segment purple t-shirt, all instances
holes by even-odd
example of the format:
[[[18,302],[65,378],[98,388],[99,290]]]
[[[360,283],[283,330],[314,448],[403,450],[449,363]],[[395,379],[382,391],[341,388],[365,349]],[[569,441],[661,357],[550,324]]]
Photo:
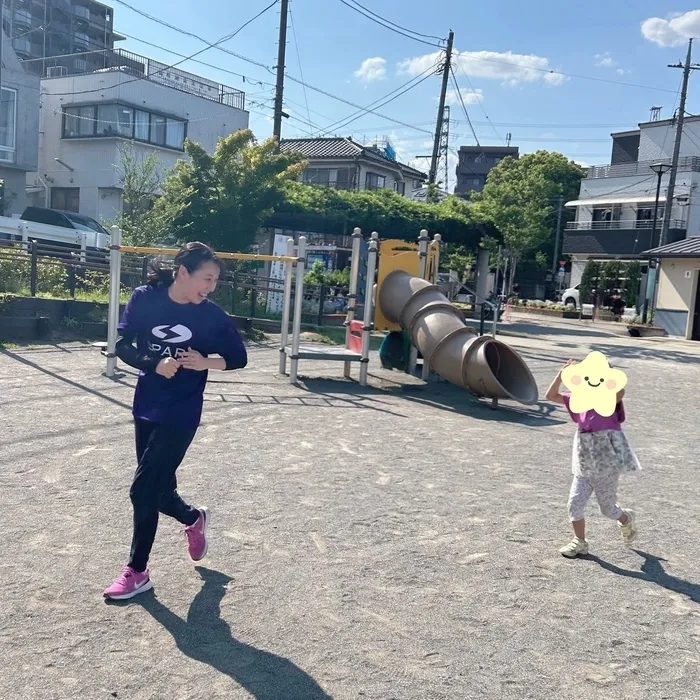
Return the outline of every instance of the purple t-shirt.
[[[205,300],[198,304],[178,304],[170,299],[167,286],[146,286],[135,289],[125,309],[118,329],[135,333],[137,349],[145,355],[160,358],[176,358],[190,347],[206,357],[211,354],[222,354],[233,367],[245,367],[247,358],[245,346],[231,318],[215,303]],[[172,379],[168,379],[152,371],[140,371],[134,397],[133,415],[137,418],[164,424],[193,428],[199,425],[203,404],[203,395],[209,372],[180,368]]]
[[[621,425],[625,420],[625,414],[622,400],[617,404],[615,412],[610,417],[603,417],[592,409],[582,413],[572,413],[570,406],[570,393],[563,393],[562,397],[573,421],[578,424],[578,431],[584,433],[597,432],[605,430],[623,430]]]

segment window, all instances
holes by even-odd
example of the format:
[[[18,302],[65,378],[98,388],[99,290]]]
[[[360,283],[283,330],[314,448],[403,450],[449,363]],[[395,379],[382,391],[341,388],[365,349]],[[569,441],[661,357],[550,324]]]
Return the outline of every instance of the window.
[[[166,127],[166,146],[179,149],[183,148],[185,133],[185,126],[184,122],[168,119]]]
[[[315,168],[307,168],[305,175],[305,182],[312,184],[319,184],[328,186],[330,182],[331,169]]]
[[[397,193],[403,196],[405,196],[405,185],[406,183],[402,181],[396,181],[395,184],[394,188]]]
[[[17,93],[15,89],[2,88],[0,96],[0,161],[9,162],[15,162],[16,129],[16,113]]]
[[[133,111],[131,108],[112,104],[98,106],[97,113],[97,135],[102,136],[122,136],[131,138],[133,134]]]
[[[111,103],[98,105],[65,107],[64,115],[63,138],[98,137],[119,137],[133,139],[178,150],[183,150],[186,131],[186,121],[167,117],[124,105]]]
[[[80,189],[76,187],[60,188],[62,187],[55,187],[51,189],[51,207],[54,209],[77,212],[79,211],[79,197]]]
[[[637,209],[637,221],[646,221],[653,222],[654,206],[650,207],[641,207]],[[664,205],[659,205],[657,215],[657,222],[662,221],[664,214]]]
[[[481,183],[481,179],[477,177],[478,178],[472,178],[471,181],[471,185],[477,187],[475,186],[479,186]]]
[[[366,175],[366,181],[365,188],[369,190],[374,190],[381,189],[385,187],[386,177],[369,171]]]
[[[166,143],[166,126],[167,118],[160,116],[152,115],[151,120],[151,126],[150,141],[155,144],[164,146]]]
[[[86,106],[84,107],[69,107],[65,109],[64,130],[64,137],[71,138],[78,137],[93,136],[95,128],[95,106]]]

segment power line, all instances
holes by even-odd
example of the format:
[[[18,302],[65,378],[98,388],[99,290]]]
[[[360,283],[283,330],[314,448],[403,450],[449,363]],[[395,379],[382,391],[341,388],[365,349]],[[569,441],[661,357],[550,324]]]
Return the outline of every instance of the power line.
[[[422,73],[393,90],[386,95],[374,101],[367,106],[330,125],[323,130],[323,135],[330,133],[331,131],[343,128],[366,114],[367,108],[379,108],[398,98],[421,83],[428,78],[435,74],[437,65],[433,65]],[[393,93],[400,93],[395,95]]]
[[[149,75],[144,75],[115,85],[89,90],[69,92],[70,93],[50,93],[54,96],[63,96],[87,94],[98,92],[103,92],[109,89],[120,88],[131,83],[148,79],[163,72],[171,69],[199,55],[212,48],[216,48],[220,44],[230,40],[234,37],[250,24],[268,11],[277,4],[278,0],[274,0],[253,17],[247,21],[232,33],[226,35],[213,44],[209,44],[204,48],[185,58],[173,64],[160,69]]]
[[[506,141],[499,134],[485,110],[481,96],[472,83],[469,75],[460,61],[459,53],[457,51],[456,56],[457,63],[466,77],[473,94],[475,97],[485,117],[499,140]]]
[[[474,128],[472,124],[460,89],[453,69],[450,65],[450,71],[452,80],[467,121],[470,127],[474,138],[476,142],[477,146],[480,146],[479,140]]]
[[[159,18],[149,14],[133,6],[123,0],[116,0],[114,1],[126,7],[136,13],[152,21],[175,31],[179,33],[196,39],[206,44],[208,48],[214,48],[225,53],[262,68],[271,73],[273,72],[272,68],[260,62],[227,49],[218,45],[219,41],[213,44],[198,35],[171,24]]]
[[[300,75],[303,82],[304,76],[300,56],[299,45],[294,24],[292,10],[292,6],[289,10],[290,23],[294,40],[298,64]],[[311,124],[311,118],[306,87],[303,85],[303,92],[308,118],[308,123]]]
[[[120,32],[123,36],[143,44],[166,52],[172,55],[190,60],[194,63],[210,68],[238,77],[242,78],[244,82],[256,85],[274,87],[274,84],[252,78],[244,74],[240,73],[209,63],[196,59],[189,58],[185,55],[151,42],[123,32]]]
[[[430,42],[408,33],[410,30],[403,31],[392,26],[384,21],[375,18],[379,16],[371,16],[375,13],[370,14],[344,0],[340,0],[341,3],[373,22],[395,33],[418,42],[431,46],[431,47],[442,48],[442,46],[436,43]],[[439,39],[440,42],[445,40]]]
[[[353,3],[361,8],[365,11],[388,24],[390,24],[397,28],[415,35],[428,39],[433,39],[441,42],[445,42],[444,38],[439,37],[432,35],[423,34],[407,28],[400,25],[379,15],[363,5],[357,0],[352,0]]]

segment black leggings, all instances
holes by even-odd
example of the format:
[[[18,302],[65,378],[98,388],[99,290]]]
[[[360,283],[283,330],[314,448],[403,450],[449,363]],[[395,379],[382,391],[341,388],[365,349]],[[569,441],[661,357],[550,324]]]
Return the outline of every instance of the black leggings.
[[[177,485],[175,473],[195,435],[196,429],[186,429],[135,419],[136,448],[138,464],[130,491],[134,514],[134,528],[129,566],[140,572],[146,569],[151,550],[155,537],[160,513],[173,517],[181,523],[190,526],[196,522],[200,514],[198,510],[185,503],[176,491]]]

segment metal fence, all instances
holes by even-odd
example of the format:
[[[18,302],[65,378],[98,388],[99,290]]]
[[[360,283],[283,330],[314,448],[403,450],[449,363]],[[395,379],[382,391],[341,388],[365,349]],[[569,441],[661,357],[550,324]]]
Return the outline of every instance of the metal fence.
[[[0,240],[0,291],[32,296],[43,295],[74,299],[89,295],[91,301],[107,302],[109,283],[109,251],[77,250],[71,247],[32,241],[15,243]],[[222,276],[212,299],[232,315],[254,318],[278,319],[282,314],[268,310],[268,295],[283,293],[283,280],[258,274],[258,269],[248,269],[246,264],[230,265]],[[304,284],[303,322],[321,325],[328,315],[346,313],[349,291],[346,287]],[[134,288],[147,283],[149,272],[156,256],[122,254],[121,281],[122,298],[129,295]],[[166,268],[167,262],[161,261]]]

